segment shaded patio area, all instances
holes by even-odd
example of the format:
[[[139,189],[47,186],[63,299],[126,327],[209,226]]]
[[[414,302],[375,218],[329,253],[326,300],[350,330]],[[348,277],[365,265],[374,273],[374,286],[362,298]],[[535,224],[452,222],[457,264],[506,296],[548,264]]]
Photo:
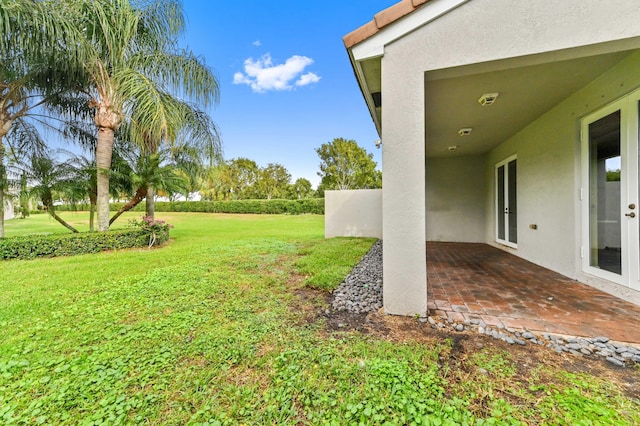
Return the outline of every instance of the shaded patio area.
[[[640,344],[640,307],[546,269],[486,244],[427,242],[428,315],[436,315],[460,322],[471,319],[482,319],[487,325],[508,327],[533,331],[587,337],[605,336],[616,341]]]

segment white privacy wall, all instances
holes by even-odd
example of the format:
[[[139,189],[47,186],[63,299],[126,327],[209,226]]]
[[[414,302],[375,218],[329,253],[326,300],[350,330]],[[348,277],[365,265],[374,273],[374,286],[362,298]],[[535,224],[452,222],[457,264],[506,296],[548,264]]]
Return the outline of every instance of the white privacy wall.
[[[360,190],[325,191],[325,237],[329,238],[342,236],[347,237],[367,237],[382,238],[382,189],[366,189]]]

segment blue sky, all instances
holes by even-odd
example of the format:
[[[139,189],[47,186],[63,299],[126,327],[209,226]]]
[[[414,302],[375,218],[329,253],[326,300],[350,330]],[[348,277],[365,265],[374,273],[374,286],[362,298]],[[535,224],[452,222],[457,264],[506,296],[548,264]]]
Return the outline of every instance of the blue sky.
[[[317,175],[319,163],[315,148],[338,137],[356,140],[361,147],[374,154],[374,159],[381,167],[381,153],[373,145],[378,136],[359,89],[342,41],[343,36],[372,19],[374,14],[394,4],[397,0],[283,0],[238,2],[233,0],[184,0],[183,4],[188,18],[188,28],[182,43],[198,54],[203,56],[220,81],[221,97],[220,104],[209,111],[222,133],[225,158],[248,157],[263,167],[272,162],[280,163],[288,169],[294,179],[305,176],[316,187],[320,179]]]

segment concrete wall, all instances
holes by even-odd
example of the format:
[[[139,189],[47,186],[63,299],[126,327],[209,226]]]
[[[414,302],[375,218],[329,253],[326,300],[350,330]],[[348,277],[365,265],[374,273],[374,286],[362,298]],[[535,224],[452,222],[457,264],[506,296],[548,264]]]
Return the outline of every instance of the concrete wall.
[[[448,158],[429,158],[426,162],[426,229],[427,241],[470,242],[485,242],[486,238],[485,222],[486,208],[486,178],[485,174],[486,164],[486,156],[467,156]]]
[[[350,237],[369,237],[382,238],[382,189],[371,189],[369,190],[361,190],[325,191],[325,237],[329,238],[341,236]]]
[[[640,292],[583,274],[580,253],[582,242],[582,222],[580,193],[581,183],[581,163],[580,118],[623,96],[640,86],[640,52],[636,52],[543,115],[520,132],[490,152],[487,158],[486,178],[489,183],[486,199],[486,242],[495,243],[495,164],[511,155],[518,154],[518,248],[514,253],[526,259],[636,303],[640,303]],[[538,226],[536,230],[529,228],[530,223]]]

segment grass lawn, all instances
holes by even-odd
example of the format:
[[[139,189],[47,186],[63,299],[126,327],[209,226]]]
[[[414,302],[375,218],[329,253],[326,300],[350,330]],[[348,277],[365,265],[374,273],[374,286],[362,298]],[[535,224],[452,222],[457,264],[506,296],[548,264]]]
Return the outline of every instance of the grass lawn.
[[[158,249],[139,249],[63,258],[0,262],[0,424],[190,424],[195,425],[292,424],[640,424],[640,401],[617,382],[585,372],[568,372],[565,365],[519,349],[517,354],[486,343],[461,354],[459,340],[438,334],[420,335],[330,330],[324,317],[326,290],[304,290],[307,285],[322,289],[333,289],[371,245],[373,240],[345,239],[324,240],[322,216],[274,216],[162,213],[157,215],[175,226],[170,244]],[[67,232],[44,214],[24,220],[7,221],[7,237],[33,232]],[[427,328],[414,319],[387,319],[403,324],[398,330]],[[63,213],[64,218],[87,229],[85,213]],[[639,376],[638,370],[629,370],[627,374]]]

